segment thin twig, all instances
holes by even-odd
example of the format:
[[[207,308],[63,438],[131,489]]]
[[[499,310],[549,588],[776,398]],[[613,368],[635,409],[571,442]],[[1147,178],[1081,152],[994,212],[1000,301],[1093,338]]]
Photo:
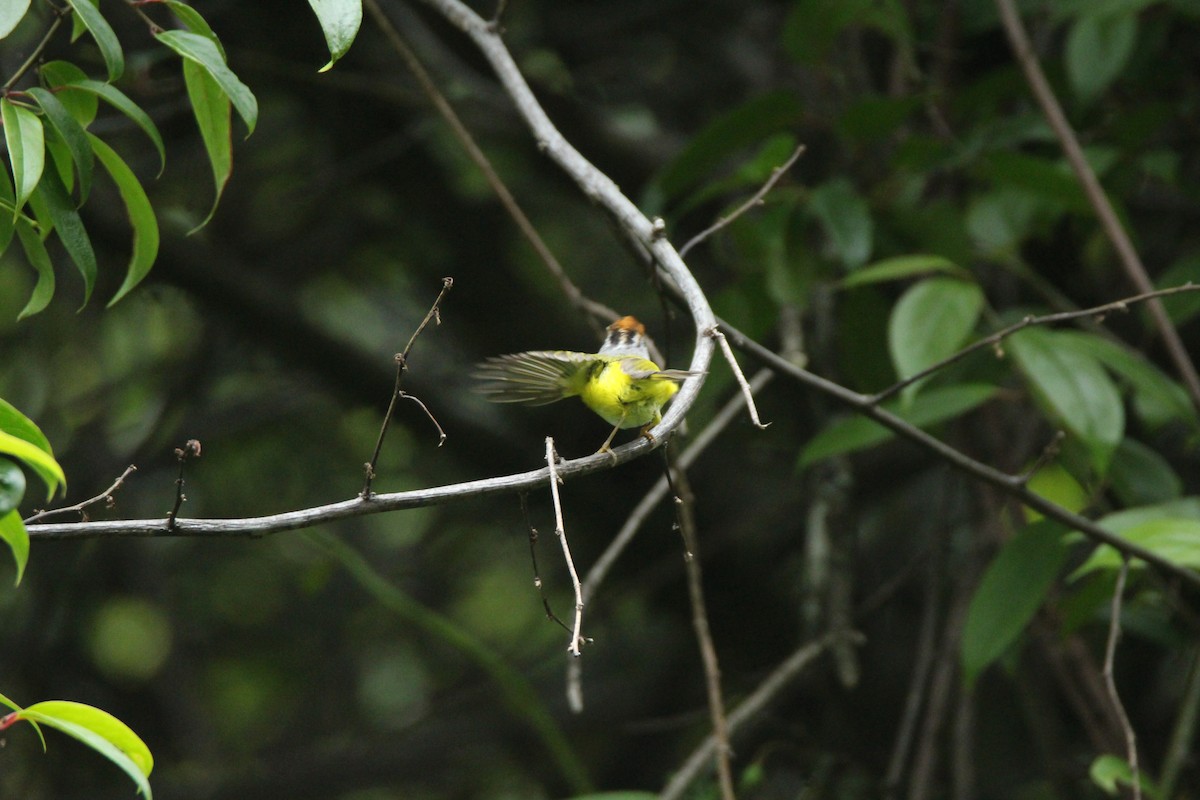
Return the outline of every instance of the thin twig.
[[[137,466],[131,464],[124,471],[104,492],[74,505],[65,507],[40,511],[22,521],[27,525],[60,514],[79,513],[83,521],[87,519],[86,508],[103,501],[109,510],[115,506],[114,493],[121,488],[128,477],[137,470]]]
[[[54,18],[46,32],[27,58],[0,88],[0,94],[6,94],[42,56],[51,39],[66,18],[73,12],[69,7],[60,9],[52,6]]]
[[[1130,783],[1133,800],[1141,800],[1141,786],[1136,736],[1116,686],[1114,674],[1114,667],[1116,648],[1121,632],[1120,618],[1124,591],[1129,569],[1129,561],[1126,557],[1122,562],[1117,577],[1110,608],[1110,621],[1102,673],[1109,698],[1118,718],[1125,742],[1126,759],[1130,770]]]
[[[727,215],[718,219],[714,224],[697,234],[679,249],[680,258],[685,258],[688,252],[696,246],[722,229],[753,208],[762,204],[765,197],[780,179],[795,163],[806,150],[806,146],[802,144],[797,147],[785,162],[774,169],[768,179],[759,190],[741,205]]]
[[[626,549],[651,513],[669,492],[668,472],[652,486],[632,510],[619,530],[583,579],[583,601],[589,604],[615,562]],[[739,393],[730,398],[707,425],[695,436],[676,462],[680,469],[688,469],[737,416],[743,407],[745,396]],[[568,663],[566,690],[569,706],[575,714],[583,711],[582,662],[573,660]],[[774,376],[769,369],[762,369],[749,380],[753,392],[760,391]]]
[[[1117,254],[1120,262],[1133,286],[1140,292],[1151,292],[1153,284],[1138,254],[1097,177],[1088,162],[1076,135],[1042,70],[1013,0],[995,0],[1003,24],[1016,58],[1043,113],[1060,142],[1066,157]],[[1200,377],[1178,333],[1161,302],[1153,298],[1149,304],[1149,310],[1170,357],[1183,381],[1194,405],[1200,410]]]
[[[761,713],[808,666],[836,642],[847,639],[859,645],[864,639],[858,632],[841,632],[828,634],[799,648],[772,671],[768,677],[728,715],[728,729],[731,736],[735,735],[750,721]],[[659,800],[678,800],[711,762],[717,747],[716,737],[710,734],[688,757],[660,794]]]
[[[830,396],[887,428],[931,452],[952,466],[990,485],[995,486],[1022,503],[1102,544],[1110,546],[1122,554],[1145,561],[1163,574],[1176,577],[1195,587],[1200,587],[1200,573],[1179,565],[1147,548],[1110,532],[1093,521],[1067,509],[1028,489],[1020,479],[974,459],[883,408],[878,407],[874,396],[863,395],[794,365],[742,333],[727,322],[719,320],[719,324],[734,346],[748,353],[765,365],[801,384]]]
[[[437,297],[419,325],[410,337],[402,352],[395,355],[396,372],[393,391],[381,427],[371,459],[364,465],[365,479],[360,498],[367,501],[372,498],[371,486],[376,474],[376,469],[386,435],[399,398],[411,399],[421,407],[439,432],[439,447],[446,441],[446,434],[425,404],[417,398],[402,391],[403,377],[408,367],[408,357],[417,338],[433,319],[440,326],[440,303],[454,284],[453,277],[444,277],[442,281],[442,287]]]
[[[532,523],[528,509],[527,494],[522,491],[519,495],[520,508],[526,525],[529,531],[529,543],[534,582],[535,587],[541,600],[547,619],[553,621],[570,634],[573,630],[554,613],[545,594],[544,589],[537,562],[536,545],[539,538],[539,533]]]
[[[178,476],[175,482],[176,488],[176,493],[173,506],[167,517],[167,531],[172,532],[176,530],[177,516],[182,504],[187,499],[183,493],[184,483],[184,472],[185,464],[189,458],[199,458],[201,454],[201,443],[196,439],[189,439],[182,448],[175,448],[174,453],[179,464]]]
[[[575,597],[575,610],[571,641],[567,650],[575,657],[579,657],[584,639],[581,634],[582,616],[584,605],[581,585],[567,541],[559,491],[560,478],[556,469],[557,458],[552,437],[546,437],[546,459],[549,470],[549,479],[553,504],[555,512],[555,535],[560,541],[566,563],[571,579]]]
[[[710,337],[716,339],[721,351],[730,367],[738,384],[742,391],[752,424],[760,430],[765,430],[771,423],[761,423],[753,397],[752,391],[725,336],[715,326],[708,332]]]
[[[1114,311],[1127,312],[1130,305],[1146,301],[1152,301],[1164,296],[1200,290],[1200,286],[1189,282],[1182,285],[1147,292],[1090,308],[1037,316],[1030,315],[971,344],[943,359],[871,396],[872,403],[877,404],[893,396],[909,386],[982,349],[991,348],[1015,333],[1028,327],[1054,324],[1089,317],[1101,317]]]
[[[669,444],[664,451],[668,484],[678,488],[675,497],[676,520],[684,545],[684,563],[693,624],[702,660],[709,709],[715,746],[715,764],[722,800],[736,800],[731,763],[732,752],[721,684],[720,667],[708,620],[704,595],[697,531],[694,514],[694,498],[685,472],[671,463],[672,448]]]
[[[561,289],[571,304],[585,313],[585,318],[599,337],[603,334],[603,327],[596,320],[612,320],[620,315],[602,304],[591,300],[569,279],[564,269],[523,210],[449,102],[440,91],[416,54],[375,0],[366,0],[365,5],[436,110],[446,122],[468,156],[480,171],[517,227],[549,271],[558,281]],[[500,2],[490,23],[497,30],[506,3]]]

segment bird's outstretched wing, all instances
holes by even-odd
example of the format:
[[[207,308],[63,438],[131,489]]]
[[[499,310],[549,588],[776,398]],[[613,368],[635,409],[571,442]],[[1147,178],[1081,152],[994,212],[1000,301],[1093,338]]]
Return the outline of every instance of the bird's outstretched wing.
[[[694,375],[703,374],[686,370],[672,369],[658,369],[654,363],[644,358],[633,356],[626,356],[619,359],[622,369],[633,381],[648,378],[671,380],[680,383]]]
[[[476,390],[493,402],[513,402],[534,405],[545,405],[580,393],[588,378],[589,369],[595,364],[608,360],[593,354],[569,351],[532,351],[493,357],[479,363],[473,376],[479,380]]]

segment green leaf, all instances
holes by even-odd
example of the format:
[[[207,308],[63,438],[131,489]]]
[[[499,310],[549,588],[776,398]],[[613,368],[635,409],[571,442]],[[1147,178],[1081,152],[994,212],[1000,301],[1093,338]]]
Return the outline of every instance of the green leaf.
[[[1057,333],[1060,342],[1072,349],[1090,356],[1127,381],[1133,389],[1139,411],[1149,426],[1158,427],[1172,420],[1181,420],[1195,427],[1200,426],[1200,419],[1185,390],[1137,351],[1114,341],[1080,331],[1062,331]]]
[[[1078,181],[1062,159],[1053,160],[1013,151],[1001,150],[989,153],[978,163],[974,171],[980,178],[999,188],[1021,191],[1043,203],[1045,207],[1057,210],[1066,210],[1085,215],[1093,215],[1093,209]]]
[[[52,700],[34,704],[19,712],[20,717],[58,730],[77,739],[106,757],[127,773],[148,800],[152,798],[151,788],[147,779],[153,767],[153,758],[147,746],[127,725],[109,713],[95,707],[70,701]]]
[[[48,305],[55,291],[55,275],[52,262],[44,243],[34,229],[32,224],[23,218],[16,221],[16,231],[28,261],[37,274],[37,281],[29,299],[19,314],[18,320],[37,313]]]
[[[1136,44],[1138,22],[1135,12],[1112,15],[1088,14],[1077,19],[1068,33],[1065,46],[1065,56],[1067,75],[1074,92],[1083,103],[1089,103],[1102,93],[1123,70]]]
[[[899,399],[886,403],[881,407],[918,427],[926,428],[961,415],[984,403],[997,392],[997,387],[981,384],[963,384],[930,389],[921,395],[918,401],[904,408]],[[801,452],[797,467],[803,468],[817,461],[836,455],[862,450],[890,439],[895,434],[889,429],[863,416],[851,416],[832,423],[811,439]]]
[[[63,61],[53,61],[43,64],[39,69],[39,74],[44,84],[49,88],[58,88],[88,80],[87,74],[73,64]],[[95,118],[98,108],[98,99],[94,94],[79,92],[63,92],[55,94],[80,125],[86,128]]]
[[[191,61],[185,60],[183,66],[185,82],[193,110],[210,162],[215,190],[213,202],[207,215],[189,234],[207,225],[215,213],[232,170],[231,117],[231,103],[214,78],[200,66]]]
[[[0,458],[0,516],[5,515],[18,507],[24,496],[26,484],[24,473],[17,464],[7,458]]]
[[[154,211],[140,183],[132,171],[114,150],[100,139],[89,134],[93,150],[116,184],[129,216],[133,231],[133,241],[132,254],[126,276],[122,284],[108,305],[110,307],[123,297],[147,275],[156,260],[159,244],[159,229]]]
[[[898,375],[902,378],[907,378],[955,353],[971,334],[985,303],[984,292],[974,283],[943,276],[924,280],[910,287],[897,301],[889,320],[888,343],[890,353]],[[922,384],[918,383],[907,387],[902,391],[906,402],[910,402]]]
[[[1090,496],[1069,471],[1059,463],[1054,462],[1041,466],[1027,481],[1027,488],[1034,493],[1072,512],[1078,512],[1087,506],[1091,500]],[[1032,523],[1043,518],[1042,513],[1025,505],[1023,512],[1027,523]]]
[[[14,219],[37,187],[43,174],[45,153],[43,127],[40,118],[31,111],[15,104],[6,97],[0,97],[0,118],[3,122],[4,134],[15,186]]]
[[[811,191],[810,208],[822,225],[834,253],[848,269],[853,270],[863,265],[869,259],[873,245],[873,224],[868,206],[846,178],[837,178]]]
[[[0,39],[7,37],[24,17],[30,4],[30,0],[9,0],[0,6]]]
[[[59,486],[65,484],[65,476],[61,467],[51,454],[34,444],[0,427],[0,452],[14,457],[26,463],[43,481],[48,489],[47,498],[51,498]]]
[[[1119,445],[1114,455],[1108,476],[1111,488],[1123,505],[1131,507],[1171,501],[1179,498],[1183,490],[1183,481],[1169,463],[1159,452],[1127,436]]]
[[[1130,543],[1137,544],[1166,560],[1182,567],[1200,569],[1200,520],[1160,518],[1146,521],[1123,530],[1120,535]],[[1108,545],[1100,545],[1092,554],[1071,576],[1071,581],[1097,569],[1116,569],[1121,565],[1123,558],[1122,554]],[[1130,564],[1138,566],[1144,563],[1134,558]]]
[[[81,80],[74,80],[62,85],[65,90],[79,90],[102,99],[122,113],[138,126],[154,144],[160,159],[160,173],[165,165],[165,148],[160,133],[151,118],[125,94],[111,85],[85,78]]]
[[[324,72],[328,70],[347,52],[354,40],[362,22],[362,0],[308,0],[317,17],[325,37],[331,56],[330,61],[319,71]]]
[[[79,179],[80,202],[86,199],[90,191],[94,163],[94,159],[85,130],[55,94],[41,87],[32,87],[26,92],[37,101],[54,131],[67,147],[74,162]]]
[[[0,514],[0,539],[6,543],[12,553],[16,568],[15,585],[19,585],[22,579],[28,559],[29,547],[29,536],[18,511],[14,509],[4,514]]]
[[[1059,523],[1043,520],[1028,526],[1007,542],[985,572],[969,606],[963,633],[961,654],[964,679],[969,687],[984,669],[1002,654],[1016,639],[1042,604],[1068,554],[1068,548],[1063,535],[1065,528]]]
[[[93,289],[98,268],[95,255],[88,234],[76,209],[57,175],[53,170],[45,174],[37,190],[37,194],[44,203],[59,238],[70,257],[77,267],[84,281],[84,297],[83,304],[86,305]]]
[[[76,17],[90,33],[98,45],[106,65],[109,82],[115,82],[124,72],[124,59],[120,44],[114,32],[100,12],[96,4],[87,0],[66,0],[75,12]]]
[[[847,288],[915,277],[934,272],[946,273],[957,277],[968,278],[970,273],[950,260],[940,256],[925,254],[915,254],[885,259],[863,267],[847,275],[840,283],[841,288]]]
[[[1058,332],[1035,328],[1029,328],[1018,332],[1008,339],[1008,346],[1036,397],[1051,416],[1082,441],[1088,450],[1092,465],[1098,475],[1105,474],[1112,454],[1124,434],[1124,410],[1119,393],[1098,360],[1065,344]]]
[[[1109,795],[1116,797],[1121,795],[1120,786],[1133,786],[1132,770],[1124,759],[1112,754],[1104,754],[1097,757],[1092,763],[1089,770],[1089,777],[1096,786]],[[1139,770],[1138,782],[1144,796],[1149,800],[1161,800],[1162,793],[1158,786],[1151,781],[1144,770]]]
[[[251,91],[228,67],[221,52],[211,40],[202,35],[186,31],[171,30],[158,33],[156,39],[184,58],[193,61],[205,69],[215,80],[229,98],[248,128],[248,135],[253,133],[257,121],[258,109],[257,101]]]
[[[223,46],[215,33],[204,18],[191,6],[179,0],[166,0],[166,4],[171,11],[184,25],[188,30],[211,40],[218,49],[223,59],[227,59]]]

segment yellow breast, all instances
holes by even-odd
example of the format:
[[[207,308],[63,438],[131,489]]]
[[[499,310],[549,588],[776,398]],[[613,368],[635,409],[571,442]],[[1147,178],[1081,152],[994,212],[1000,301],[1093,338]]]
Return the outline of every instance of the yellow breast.
[[[659,374],[659,367],[647,359],[627,356],[599,359],[589,367],[587,379],[579,395],[584,403],[611,425],[625,429],[649,425],[660,421],[662,407],[679,390],[676,381]]]

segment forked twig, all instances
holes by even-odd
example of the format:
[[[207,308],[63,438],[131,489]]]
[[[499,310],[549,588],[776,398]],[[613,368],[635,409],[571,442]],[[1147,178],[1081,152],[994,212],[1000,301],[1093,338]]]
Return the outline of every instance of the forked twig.
[[[182,448],[175,448],[174,453],[179,465],[178,476],[175,482],[176,492],[173,506],[167,517],[167,531],[175,531],[177,514],[186,498],[183,492],[184,484],[184,470],[186,462],[191,458],[199,458],[202,452],[201,443],[196,439],[189,439]]]
[[[137,466],[131,464],[124,471],[105,491],[91,498],[70,506],[40,511],[23,520],[26,525],[60,514],[79,513],[82,520],[87,520],[86,508],[101,502],[105,503],[106,507],[111,509],[115,504],[115,492],[121,488],[128,477],[137,470]]]
[[[684,258],[691,249],[716,233],[756,206],[761,205],[765,197],[786,172],[791,168],[807,148],[802,144],[797,147],[785,162],[774,169],[765,183],[750,198],[727,215],[720,218],[712,225],[694,236],[679,249],[679,257]]]
[[[403,398],[413,400],[422,408],[439,432],[439,447],[446,441],[445,432],[424,403],[417,398],[404,392],[401,388],[404,374],[406,373],[408,356],[417,338],[432,320],[440,324],[440,303],[454,284],[453,277],[444,277],[442,281],[442,288],[429,310],[408,341],[403,351],[395,355],[396,373],[393,392],[388,405],[371,459],[364,465],[365,477],[364,487],[359,497],[364,500],[370,500],[372,495],[371,487],[376,474],[376,468],[386,434],[399,399]]]
[[[856,632],[833,632],[802,646],[775,668],[767,678],[728,715],[728,729],[731,736],[735,734],[772,702],[801,672],[836,642],[848,638],[855,644],[862,644],[863,636]],[[716,737],[710,734],[688,757],[660,794],[660,800],[679,800],[710,762],[717,747]]]
[[[572,583],[575,597],[575,610],[571,641],[567,649],[573,656],[579,657],[581,653],[581,646],[584,640],[581,634],[582,616],[584,605],[581,585],[567,541],[559,491],[560,478],[557,469],[557,455],[552,437],[546,437],[546,459],[549,469],[549,478],[556,523],[555,534],[560,541]]]

